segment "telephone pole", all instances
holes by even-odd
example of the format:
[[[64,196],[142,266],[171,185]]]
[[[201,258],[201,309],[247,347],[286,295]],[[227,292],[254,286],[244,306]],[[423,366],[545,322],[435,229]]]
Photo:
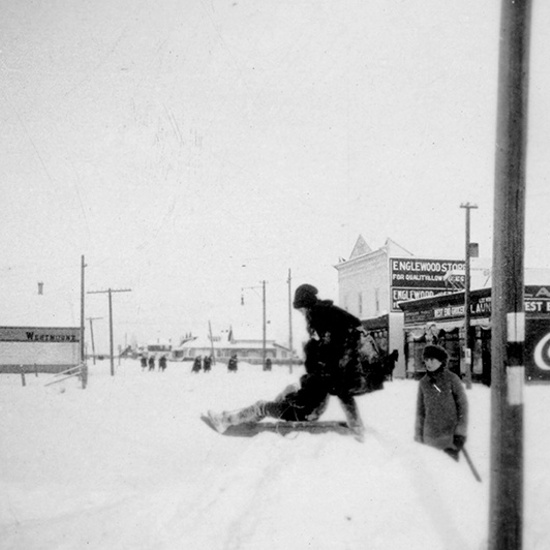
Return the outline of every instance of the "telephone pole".
[[[109,289],[97,291],[89,291],[88,294],[97,294],[106,293],[108,294],[109,314],[109,322],[110,344],[110,360],[111,376],[114,376],[114,355],[113,330],[112,307],[112,293],[121,292],[130,292],[132,289],[113,289],[109,288]]]
[[[84,340],[85,311],[85,267],[86,269],[85,258],[83,254],[81,257],[81,322],[80,353],[80,359],[82,364],[86,363],[85,362],[85,344]]]
[[[82,386],[84,390],[87,386],[88,374],[88,370],[85,358],[85,327],[84,329],[85,321],[85,269],[86,267],[84,254],[81,257],[81,311],[80,334],[80,352],[81,374]]]
[[[95,346],[94,342],[93,325],[93,320],[95,320],[104,319],[101,317],[88,317],[87,319],[89,320],[90,326],[90,335],[91,339],[92,353],[93,362],[94,366],[96,364],[95,355]]]
[[[262,292],[263,314],[263,359],[262,368],[265,368],[266,364],[266,282],[264,279],[262,282]]]
[[[263,341],[262,349],[262,353],[263,361],[262,368],[266,367],[265,366],[266,358],[266,323],[267,325],[266,316],[266,280],[261,281],[262,295],[262,343]],[[248,287],[241,287],[241,305],[244,305],[244,298],[243,291],[246,289],[250,289],[255,291],[260,287],[256,286],[252,286]]]
[[[489,550],[521,550],[523,546],[523,390],[525,374],[524,359],[525,325],[524,290],[525,188],[529,53],[531,10],[531,0],[501,0],[501,11],[496,147],[495,164],[493,242],[492,321],[491,422],[490,498],[489,521]]]
[[[289,370],[292,375],[293,369],[293,340],[292,317],[292,301],[291,278],[291,270],[289,267],[288,274],[288,294],[289,316],[289,345],[290,351],[289,366]]]
[[[464,349],[465,371],[466,388],[471,390],[472,384],[472,349],[470,333],[470,258],[471,254],[470,249],[470,209],[477,209],[477,205],[468,202],[460,204],[460,207],[466,210],[465,267],[464,307]]]

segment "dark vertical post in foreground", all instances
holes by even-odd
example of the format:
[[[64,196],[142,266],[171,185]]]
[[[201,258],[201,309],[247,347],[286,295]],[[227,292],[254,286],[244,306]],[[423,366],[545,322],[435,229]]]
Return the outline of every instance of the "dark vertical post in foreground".
[[[524,302],[524,272],[525,181],[527,118],[528,64],[531,0],[503,0],[501,16],[494,204],[494,229],[492,307],[492,376],[491,399],[491,468],[489,526],[489,550],[518,550],[522,549],[523,523],[523,404],[525,323]]]

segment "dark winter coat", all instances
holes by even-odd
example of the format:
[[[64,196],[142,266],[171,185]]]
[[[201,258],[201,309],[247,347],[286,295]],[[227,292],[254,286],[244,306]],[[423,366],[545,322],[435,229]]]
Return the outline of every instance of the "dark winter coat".
[[[201,370],[201,365],[202,361],[201,356],[197,356],[194,360],[193,366],[192,368],[192,372],[200,372]]]
[[[443,366],[436,371],[425,375],[419,382],[417,400],[415,430],[415,440],[440,449],[454,448],[453,435],[467,436],[468,404],[465,390],[459,377]]]
[[[234,372],[238,370],[238,363],[237,356],[234,355],[229,358],[228,365],[227,364],[228,371],[230,371]]]
[[[306,312],[307,327],[311,337],[305,347],[305,361],[306,377],[320,377],[328,392],[334,395],[347,395],[353,392],[353,388],[357,385],[360,374],[359,346],[361,321],[351,314],[335,305],[329,300],[320,300],[310,307]]]
[[[316,420],[325,408],[330,394],[338,396],[346,404],[354,395],[382,388],[384,371],[381,370],[380,380],[373,383],[369,389],[364,388],[371,383],[366,379],[360,355],[361,333],[361,323],[359,319],[340,308],[334,305],[331,300],[318,301],[306,310],[306,318],[308,331],[311,337],[304,347],[306,374],[300,378],[300,387],[266,404],[267,415],[286,420]]]

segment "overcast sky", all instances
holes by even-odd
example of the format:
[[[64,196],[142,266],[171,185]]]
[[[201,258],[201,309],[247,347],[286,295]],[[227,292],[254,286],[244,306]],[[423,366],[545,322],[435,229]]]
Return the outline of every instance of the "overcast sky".
[[[348,257],[360,233],[373,249],[382,246],[388,236],[417,256],[460,258],[464,255],[464,201],[479,205],[472,213],[471,238],[479,243],[482,257],[492,255],[496,106],[500,5],[496,0],[451,2],[436,0],[317,1],[81,0],[3,0],[0,6],[0,164],[2,236],[0,240],[1,324],[49,322],[53,311],[57,324],[79,325],[80,257],[86,256],[86,290],[132,289],[113,298],[117,342],[178,337],[187,332],[206,333],[209,320],[215,332],[247,322],[261,339],[262,307],[260,281],[266,280],[268,335],[284,343],[288,333],[287,278],[291,268],[294,286],[306,281],[317,285],[322,296],[337,299],[337,259]],[[527,186],[526,265],[550,268],[549,168],[550,118],[550,5],[535,1],[532,25]],[[87,295],[86,316],[97,316],[97,337],[107,339],[107,295]],[[38,281],[44,282],[44,296],[37,297]]]

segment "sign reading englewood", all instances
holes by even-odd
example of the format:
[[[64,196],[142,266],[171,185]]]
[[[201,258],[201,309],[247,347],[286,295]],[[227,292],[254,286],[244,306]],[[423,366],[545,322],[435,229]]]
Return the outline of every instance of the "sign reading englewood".
[[[397,258],[390,258],[390,283],[391,289],[392,311],[399,311],[398,302],[428,297],[448,291],[446,277],[449,272],[464,272],[465,266],[464,260],[453,260]],[[463,274],[460,280],[464,280]]]

